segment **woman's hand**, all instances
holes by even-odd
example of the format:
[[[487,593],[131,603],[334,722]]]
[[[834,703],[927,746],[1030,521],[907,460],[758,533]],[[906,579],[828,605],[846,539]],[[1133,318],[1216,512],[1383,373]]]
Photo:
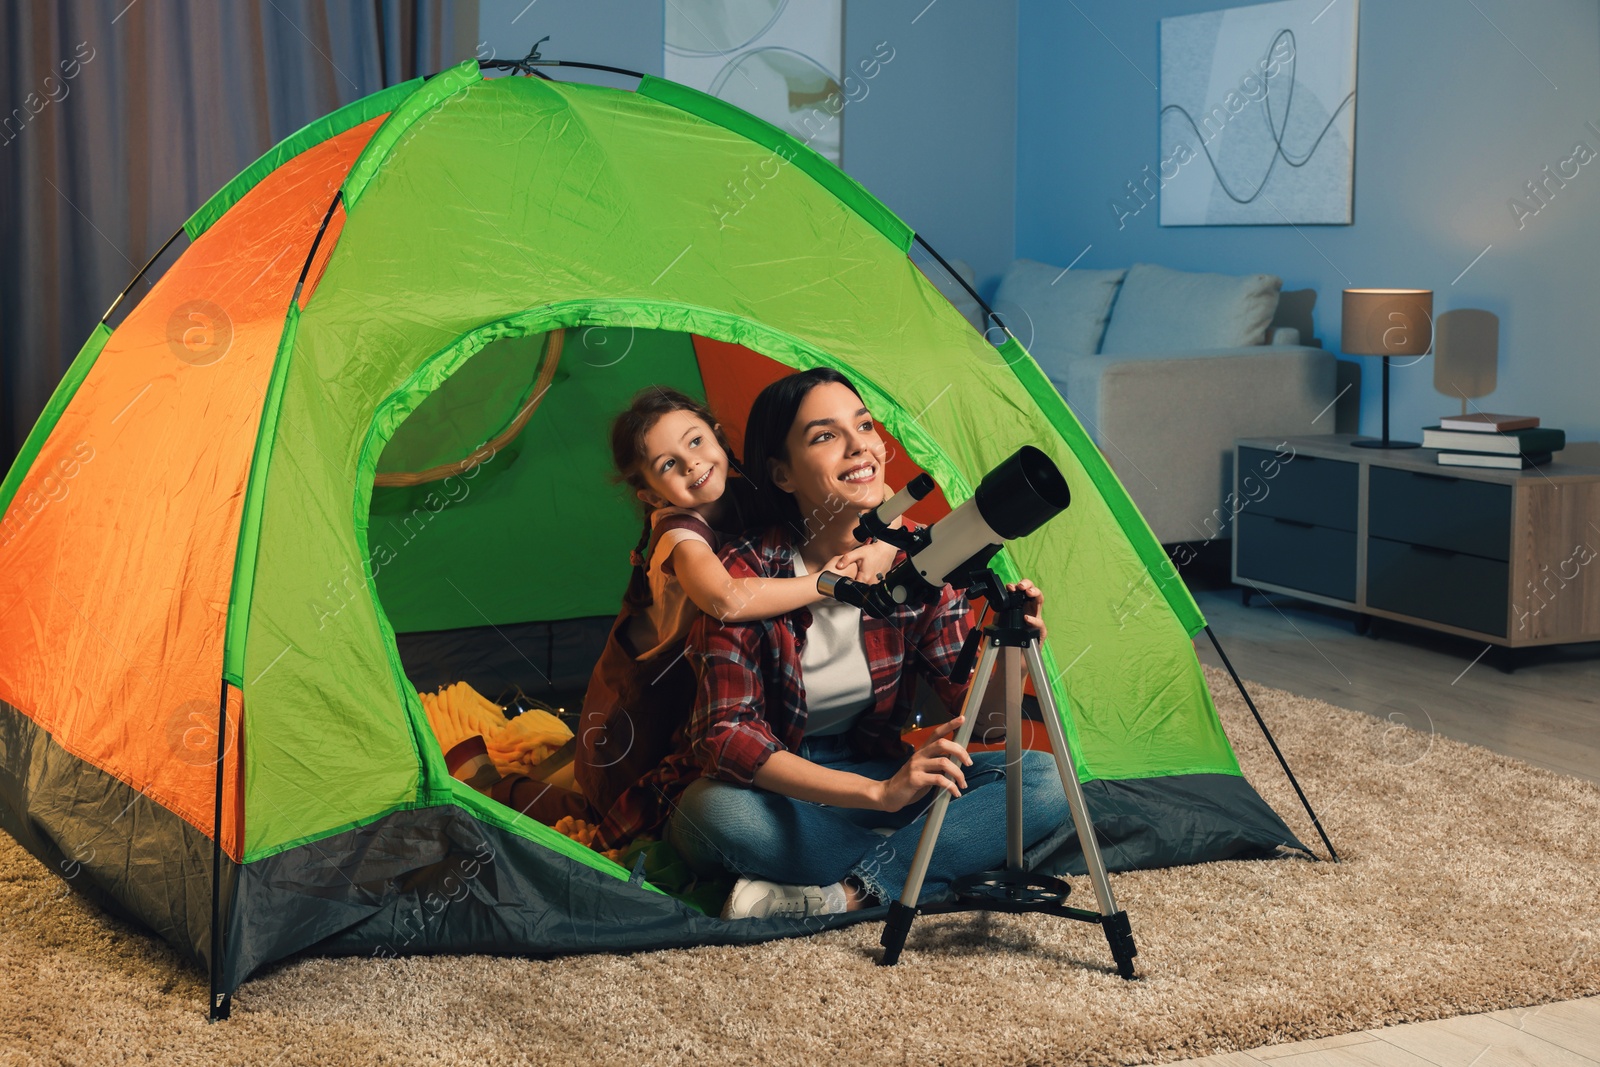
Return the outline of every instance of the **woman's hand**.
[[[947,789],[953,798],[958,797],[966,786],[963,767],[972,765],[972,757],[951,738],[965,720],[962,715],[936,728],[925,744],[914,753],[891,779],[880,782],[874,798],[877,811],[894,812],[920,800],[934,787]]]
[[[1044,596],[1043,592],[1029,579],[1023,579],[1019,582],[1007,583],[1005,588],[1009,591],[1021,590],[1032,601],[1029,609],[1025,610],[1025,622],[1029,625],[1039,629],[1041,642],[1046,638],[1048,632],[1042,621],[1041,613],[1042,603]]]

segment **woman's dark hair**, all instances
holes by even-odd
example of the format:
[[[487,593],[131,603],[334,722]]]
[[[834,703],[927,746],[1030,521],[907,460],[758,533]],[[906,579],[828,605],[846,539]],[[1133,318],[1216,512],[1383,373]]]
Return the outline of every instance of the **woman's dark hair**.
[[[805,396],[818,385],[831,382],[844,385],[860,397],[852,382],[838,371],[827,367],[819,367],[785,376],[767,385],[754,400],[745,428],[745,474],[759,500],[762,525],[784,525],[800,540],[808,535],[795,496],[776,487],[771,480],[768,460],[789,461],[788,435]]]

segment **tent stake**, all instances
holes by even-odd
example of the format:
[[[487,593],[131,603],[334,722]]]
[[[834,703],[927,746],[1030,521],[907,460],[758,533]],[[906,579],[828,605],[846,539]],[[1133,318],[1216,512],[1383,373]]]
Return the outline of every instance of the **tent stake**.
[[[222,957],[221,890],[223,790],[226,731],[227,681],[223,680],[220,688],[214,812],[210,944],[210,972],[209,1021],[227,1020],[231,1011],[231,992],[222,990],[221,963]]]
[[[1208,623],[1204,629],[1268,742],[1326,847],[1333,862],[1340,862],[1332,844],[1266,724]]]

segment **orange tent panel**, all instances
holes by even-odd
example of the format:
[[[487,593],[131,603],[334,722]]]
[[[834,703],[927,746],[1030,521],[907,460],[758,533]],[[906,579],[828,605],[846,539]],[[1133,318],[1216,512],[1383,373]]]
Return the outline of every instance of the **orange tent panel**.
[[[382,121],[380,116],[307,149],[267,175],[187,250],[115,330],[38,454],[13,503],[37,501],[0,550],[0,697],[28,715],[63,748],[152,797],[209,836],[214,822],[216,730],[226,618],[243,502],[263,402],[295,282],[329,203],[355,159]],[[238,859],[240,832],[237,746],[229,745],[223,846]],[[230,687],[230,736],[239,739],[239,693]]]

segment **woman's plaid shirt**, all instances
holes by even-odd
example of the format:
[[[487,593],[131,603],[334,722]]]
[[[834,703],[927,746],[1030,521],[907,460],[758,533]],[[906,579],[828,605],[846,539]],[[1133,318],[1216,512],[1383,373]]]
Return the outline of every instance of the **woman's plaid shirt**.
[[[674,754],[616,801],[600,827],[603,847],[616,848],[640,834],[658,834],[679,794],[702,774],[748,785],[773,751],[799,749],[808,716],[800,661],[812,615],[807,607],[774,618],[733,624],[703,614],[690,630],[685,653],[697,676],[697,693],[691,716],[675,737]],[[863,633],[875,700],[848,735],[859,755],[905,759],[913,750],[899,735],[911,720],[918,673],[928,680],[952,714],[959,712],[967,685],[955,686],[947,678],[970,628],[969,605],[964,594],[946,585],[931,604],[899,607],[888,621],[863,612]],[[766,578],[794,578],[795,539],[788,530],[777,527],[727,543],[719,555],[738,589]]]

